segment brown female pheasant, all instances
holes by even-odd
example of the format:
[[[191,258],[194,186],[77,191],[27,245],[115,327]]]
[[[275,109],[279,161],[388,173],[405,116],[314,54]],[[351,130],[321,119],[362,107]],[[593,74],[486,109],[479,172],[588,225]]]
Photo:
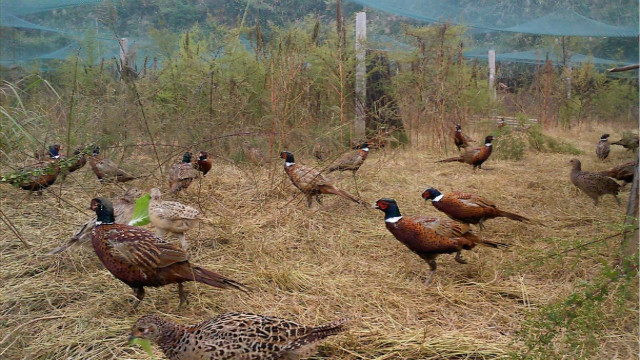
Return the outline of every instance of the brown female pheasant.
[[[156,228],[156,233],[161,237],[166,239],[166,234],[171,233],[175,234],[179,237],[183,250],[187,251],[188,249],[185,233],[196,226],[202,213],[196,209],[176,201],[165,201],[161,200],[161,191],[157,188],[152,188],[150,192],[150,198],[148,210],[151,224]]]
[[[450,192],[445,194],[440,193],[437,189],[429,188],[422,193],[422,197],[426,200],[432,200],[432,204],[435,208],[444,213],[454,220],[469,224],[477,224],[482,229],[484,220],[500,217],[504,217],[521,222],[530,222],[530,220],[522,216],[498,209],[494,203],[479,196],[474,194],[457,191]]]
[[[621,186],[614,180],[604,175],[598,173],[582,171],[581,168],[581,162],[577,159],[572,159],[570,162],[572,169],[570,173],[570,179],[573,184],[584,192],[594,200],[595,205],[598,205],[598,201],[599,197],[606,194],[610,194],[614,196],[618,204],[620,204],[620,200],[617,196]]]
[[[111,160],[100,156],[100,150],[99,146],[94,146],[92,154],[89,159],[90,166],[100,182],[110,181],[121,182],[127,182],[137,178],[129,174],[125,171],[121,169]]]
[[[416,217],[402,217],[395,199],[382,198],[375,203],[374,207],[384,212],[386,227],[394,236],[398,240],[428,263],[431,271],[424,285],[429,285],[437,268],[436,257],[441,254],[456,253],[455,259],[458,263],[467,264],[461,255],[461,250],[470,250],[478,244],[496,248],[508,246],[506,244],[484,240],[475,235],[469,226],[452,220],[420,216]]]
[[[106,268],[117,278],[129,286],[134,290],[137,301],[133,307],[134,311],[145,296],[144,286],[157,287],[177,283],[179,292],[180,306],[186,301],[186,295],[183,288],[183,282],[190,281],[195,281],[219,288],[230,288],[247,291],[247,287],[240,283],[198,266],[191,264],[185,251],[167,242],[148,230],[138,227],[115,223],[114,211],[111,202],[105,198],[93,198],[89,207],[96,212],[97,218],[96,224],[91,233],[92,244],[98,257]]]
[[[361,145],[357,151],[353,152],[348,152],[344,154],[330,167],[329,166],[328,172],[338,171],[343,172],[341,171],[352,170],[354,177],[358,170],[362,165],[367,158],[369,151],[369,147],[367,141]]]
[[[345,191],[336,188],[330,180],[325,177],[317,170],[300,164],[296,164],[292,153],[284,150],[279,156],[285,160],[284,169],[294,185],[304,193],[307,197],[308,206],[311,207],[313,195],[318,203],[322,203],[319,197],[322,194],[333,194],[338,195],[361,205],[366,205],[363,201]]]
[[[183,156],[182,161],[177,163],[173,164],[169,172],[168,177],[170,191],[172,194],[177,192],[190,186],[193,181],[198,178],[199,174],[197,170],[192,167],[191,162],[192,154],[189,152],[185,152]]]
[[[284,319],[248,313],[226,313],[194,325],[182,325],[163,318],[157,315],[147,315],[140,318],[132,328],[130,338],[145,338],[159,345],[166,356],[172,360],[238,360],[299,359],[313,355],[319,342],[327,337],[344,331],[346,319],[316,327],[303,325]]]
[[[437,162],[460,162],[472,165],[475,171],[476,167],[481,169],[481,165],[488,159],[492,152],[492,146],[493,136],[487,136],[485,139],[485,144],[483,147],[471,149],[467,149],[462,155],[456,157],[444,159]]]

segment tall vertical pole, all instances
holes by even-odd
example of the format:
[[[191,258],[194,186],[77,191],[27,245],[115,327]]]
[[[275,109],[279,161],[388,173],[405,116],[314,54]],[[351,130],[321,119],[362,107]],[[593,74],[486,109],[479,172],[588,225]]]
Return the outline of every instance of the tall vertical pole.
[[[495,100],[497,96],[495,87],[496,75],[495,54],[495,50],[492,49],[488,51],[489,73],[489,88],[491,95],[491,100]]]
[[[356,40],[355,44],[356,54],[356,74],[355,89],[356,93],[355,102],[355,116],[354,127],[355,137],[363,140],[365,136],[366,118],[365,108],[366,100],[366,50],[365,46],[366,38],[366,12],[358,12],[356,15]]]

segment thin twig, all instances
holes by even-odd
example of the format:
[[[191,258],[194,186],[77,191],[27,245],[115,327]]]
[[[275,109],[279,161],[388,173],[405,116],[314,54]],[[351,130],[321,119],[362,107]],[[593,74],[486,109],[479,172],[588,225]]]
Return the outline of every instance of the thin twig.
[[[23,244],[27,247],[31,247],[32,245],[25,240],[19,232],[17,228],[16,228],[10,220],[8,216],[0,209],[0,218],[9,228]],[[0,343],[4,342],[4,340],[1,342]]]

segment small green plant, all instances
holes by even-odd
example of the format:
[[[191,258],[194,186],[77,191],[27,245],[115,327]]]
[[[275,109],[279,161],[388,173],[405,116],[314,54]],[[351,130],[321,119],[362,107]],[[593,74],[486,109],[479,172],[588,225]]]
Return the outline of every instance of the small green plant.
[[[129,223],[129,225],[138,226],[143,226],[150,223],[149,213],[148,210],[150,198],[150,194],[146,194],[136,200],[136,202],[133,213],[132,218]]]

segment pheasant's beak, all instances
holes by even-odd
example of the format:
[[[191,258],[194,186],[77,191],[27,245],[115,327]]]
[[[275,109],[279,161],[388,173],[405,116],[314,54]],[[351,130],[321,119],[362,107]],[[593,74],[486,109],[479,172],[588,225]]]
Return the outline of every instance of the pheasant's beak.
[[[372,208],[379,209],[379,207],[377,203],[376,203],[372,205]]]

